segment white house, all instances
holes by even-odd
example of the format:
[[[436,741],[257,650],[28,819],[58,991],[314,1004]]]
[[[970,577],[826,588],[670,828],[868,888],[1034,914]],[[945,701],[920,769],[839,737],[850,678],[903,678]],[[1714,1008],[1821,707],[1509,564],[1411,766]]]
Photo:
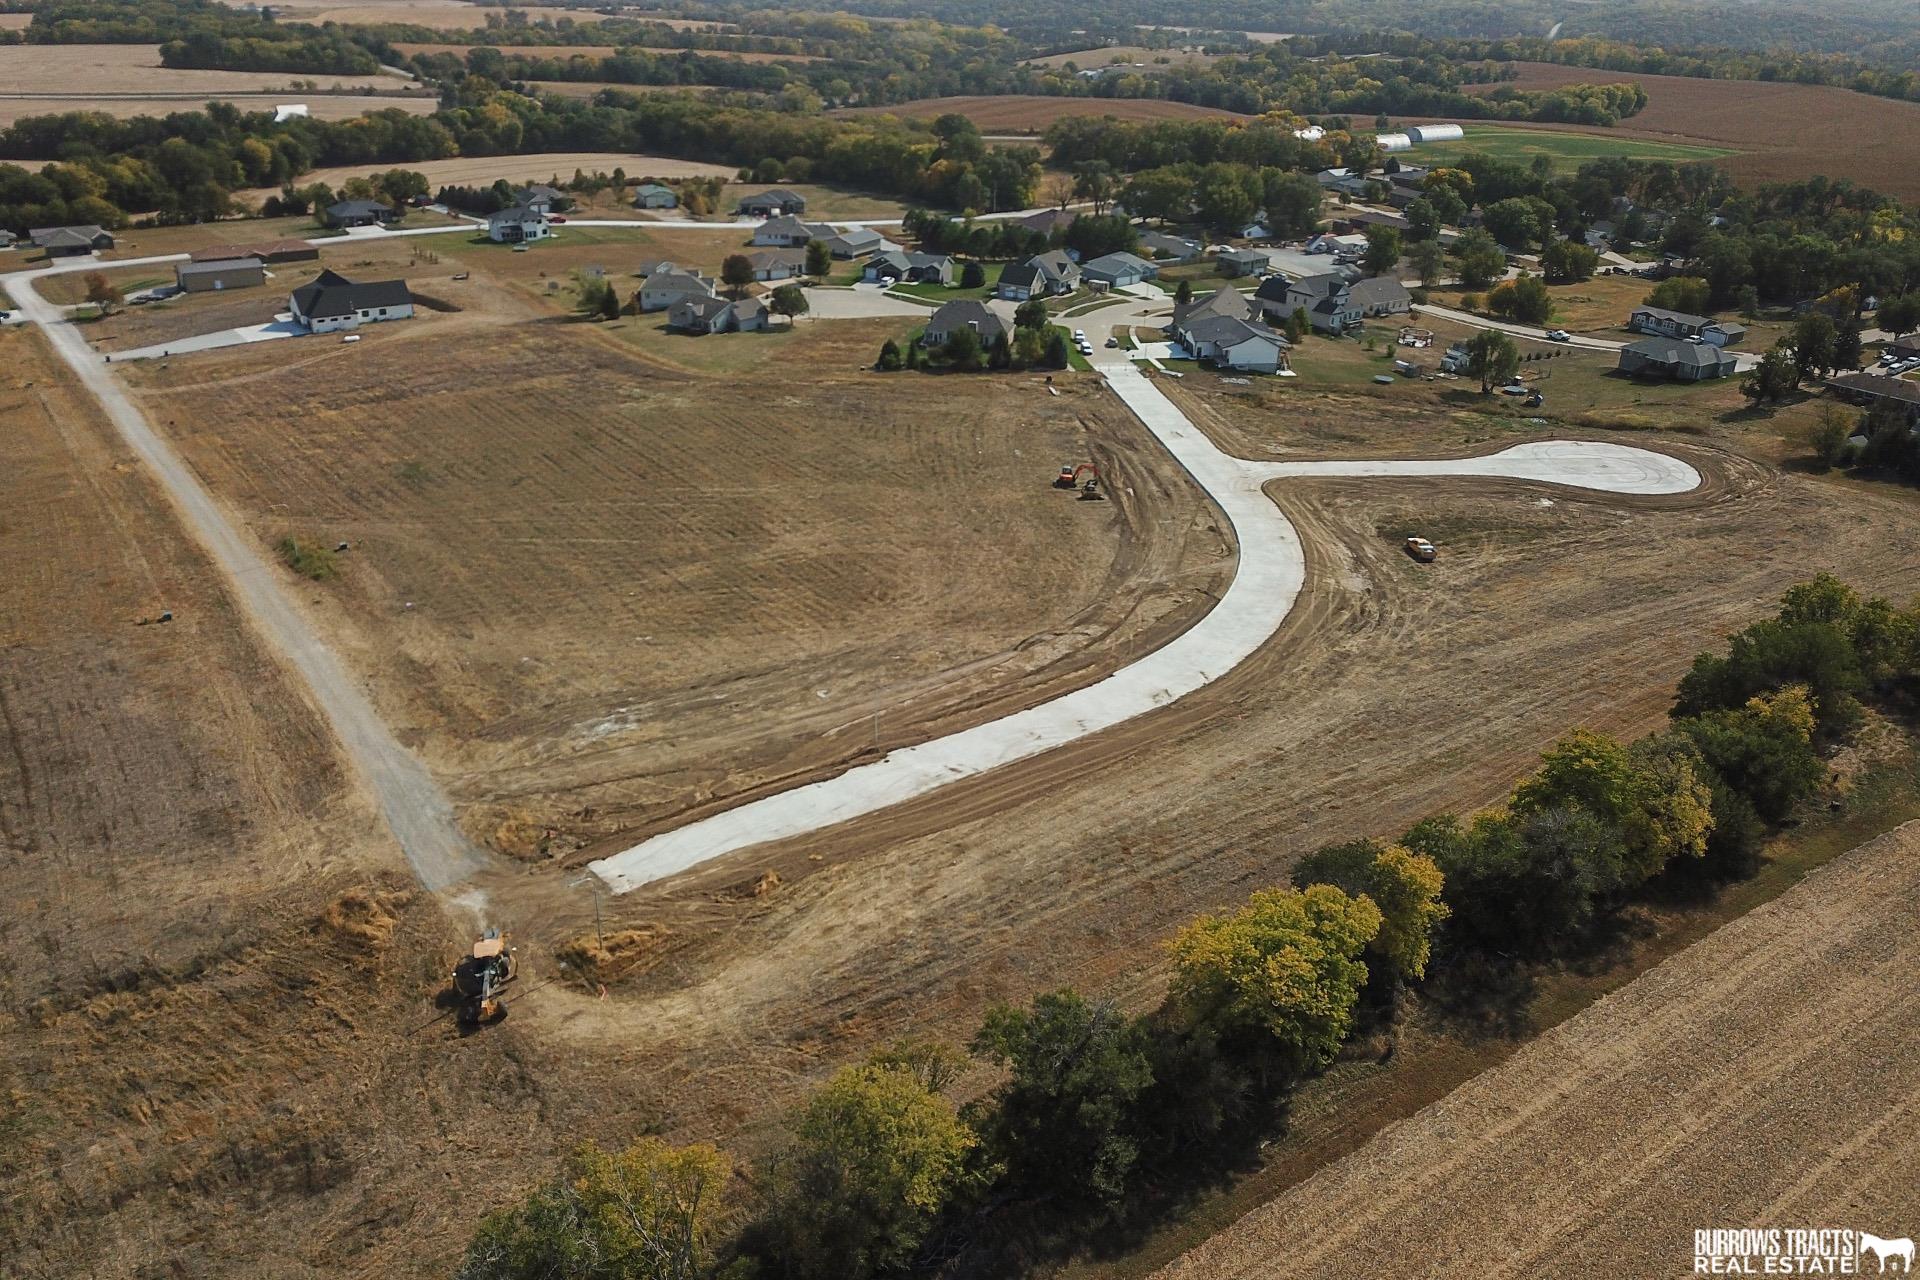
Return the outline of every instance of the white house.
[[[361,324],[410,318],[414,312],[411,296],[404,280],[356,283],[330,270],[324,270],[314,281],[293,291],[290,298],[290,310],[294,319],[314,334],[358,328]]]
[[[547,238],[552,232],[544,212],[524,203],[497,211],[488,217],[488,235],[490,240],[497,243],[525,243]]]
[[[1052,250],[1032,256],[1023,262],[1011,263],[1004,267],[996,288],[996,296],[1006,300],[1025,301],[1033,298],[1070,294],[1078,287],[1081,277],[1081,267],[1063,250]]]
[[[674,329],[697,334],[756,331],[767,328],[767,307],[757,299],[747,298],[732,301],[709,296],[689,295],[679,299],[668,309],[668,326]]]
[[[768,219],[755,230],[751,240],[751,245],[767,247],[803,247],[816,236],[816,229],[804,223],[797,217],[790,215],[782,215]]]
[[[715,289],[712,283],[700,277],[673,270],[663,270],[648,276],[642,286],[640,293],[640,311],[655,312],[666,310],[683,298],[691,296],[715,297]]]

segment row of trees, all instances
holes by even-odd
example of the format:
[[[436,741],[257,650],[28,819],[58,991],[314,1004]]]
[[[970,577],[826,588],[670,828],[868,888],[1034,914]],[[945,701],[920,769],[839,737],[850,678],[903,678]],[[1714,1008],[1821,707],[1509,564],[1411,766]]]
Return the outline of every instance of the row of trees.
[[[1169,996],[1140,1017],[1065,989],[988,1010],[968,1052],[1000,1073],[990,1094],[963,1107],[949,1097],[969,1055],[926,1042],[895,1046],[837,1074],[799,1110],[751,1205],[722,1204],[725,1159],[705,1146],[676,1150],[648,1139],[617,1158],[585,1147],[553,1182],[481,1224],[461,1276],[471,1280],[557,1275],[704,1276],[726,1254],[728,1277],[853,1280],[990,1248],[989,1239],[1088,1238],[1123,1220],[1148,1192],[1161,1196],[1270,1132],[1293,1085],[1324,1068],[1358,1031],[1390,1025],[1400,993],[1444,974],[1454,994],[1478,981],[1503,982],[1516,966],[1585,952],[1606,936],[1621,908],[1661,882],[1712,883],[1750,873],[1769,824],[1781,822],[1824,781],[1819,751],[1850,732],[1864,697],[1910,692],[1920,668],[1920,609],[1900,609],[1824,576],[1789,590],[1777,615],[1734,636],[1724,653],[1700,655],[1680,685],[1668,728],[1628,744],[1582,730],[1558,742],[1500,806],[1472,816],[1433,815],[1392,841],[1360,840],[1326,847],[1298,861],[1286,883],[1182,927],[1169,942]],[[748,1224],[730,1248],[724,1238],[730,1215]]]

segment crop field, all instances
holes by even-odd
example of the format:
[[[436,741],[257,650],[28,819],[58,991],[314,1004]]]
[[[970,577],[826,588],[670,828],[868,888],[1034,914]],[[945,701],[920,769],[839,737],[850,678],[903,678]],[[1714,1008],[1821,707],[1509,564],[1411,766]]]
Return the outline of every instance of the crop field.
[[[509,156],[469,157],[415,162],[402,167],[424,174],[435,189],[447,185],[486,186],[502,178],[514,183],[546,182],[555,177],[570,178],[574,170],[610,172],[615,168],[624,168],[629,178],[637,181],[644,176],[662,179],[710,176],[732,177],[736,168],[697,161],[615,152],[557,152]],[[300,177],[303,184],[323,182],[336,188],[351,177],[380,173],[393,165],[355,165],[318,169]],[[277,193],[277,189],[264,188],[237,192],[235,196],[258,200]]]
[[[1694,1228],[1721,1226],[1819,1226],[1907,1236],[1920,1210],[1912,1169],[1920,1156],[1920,1136],[1909,1121],[1920,1102],[1920,1059],[1903,1029],[1920,1020],[1920,991],[1910,979],[1920,960],[1920,825],[1910,824],[1849,853],[1775,900],[1730,923],[1341,1161],[1298,1185],[1158,1274],[1163,1280],[1250,1280],[1287,1270],[1332,1280],[1402,1272],[1416,1258],[1423,1273],[1508,1277],[1547,1274],[1655,1276],[1691,1273]]]
[[[933,119],[952,112],[966,116],[985,133],[1040,133],[1058,119],[1077,116],[1110,116],[1123,121],[1184,120],[1206,118],[1249,118],[1223,110],[1170,101],[1139,99],[1073,98],[1027,95],[1001,95],[993,96],[963,96],[927,99],[881,107],[841,109],[833,114],[852,116],[886,114],[906,119]]]
[[[705,93],[713,90],[718,86],[704,85],[635,85],[604,81],[548,81],[532,80],[525,83],[538,90],[567,97],[589,98],[608,88],[628,93],[643,94],[677,92]]]
[[[651,47],[639,44],[622,46],[604,45],[493,45],[406,43],[396,42],[395,48],[408,55],[449,53],[464,56],[471,48],[486,47],[499,49],[506,57],[541,57],[564,61],[574,57],[603,58],[611,56],[621,48],[640,48],[658,54],[692,53],[697,56],[729,58],[747,62],[809,62],[823,60],[815,55],[776,53],[715,49],[686,50],[671,46]]]
[[[217,96],[222,93],[283,88],[293,80],[314,81],[321,89],[394,88],[406,82],[387,75],[340,76],[238,71],[172,69],[161,66],[157,45],[14,45],[0,46],[0,91],[9,94],[83,95],[90,92],[103,95],[172,92]]]
[[[274,106],[294,99],[306,103],[312,117],[325,120],[350,119],[371,111],[397,109],[413,114],[430,114],[439,104],[432,95],[302,94],[296,91],[277,91],[269,93],[218,92],[139,97],[0,97],[0,128],[27,117],[82,111],[99,112],[122,119],[144,116],[162,117],[179,112],[198,112],[209,99],[230,102],[246,112],[271,111]]]
[[[1466,124],[1462,142],[1418,145],[1410,154],[1422,164],[1449,164],[1466,152],[1478,152],[1525,164],[1538,155],[1550,156],[1558,171],[1571,171],[1586,161],[1606,155],[1679,163],[1718,159],[1734,153],[1730,148],[1676,143],[1638,136],[1616,136],[1616,130],[1590,134],[1552,131],[1507,125]]]
[[[1729,81],[1605,71],[1552,64],[1515,63],[1521,78],[1510,83],[1522,89],[1552,88],[1574,83],[1634,81],[1648,91],[1648,107],[1616,128],[1585,132],[1609,138],[1652,140],[1728,148],[1738,153],[1724,158],[1724,167],[1744,184],[1794,180],[1818,175],[1845,179],[1908,199],[1920,197],[1920,177],[1911,166],[1888,161],[1920,151],[1920,104],[1855,93],[1845,89],[1778,82]],[[1577,126],[1530,125],[1529,130],[1579,131]]]
[[[1217,58],[1195,51],[1135,46],[1103,46],[1024,60],[1026,65],[1045,67],[1062,67],[1071,61],[1081,70],[1100,68],[1116,63],[1142,64],[1147,71],[1170,66],[1208,66]]]
[[[345,0],[289,0],[286,4],[275,5],[275,13],[292,22],[355,24],[404,23],[446,30],[467,30],[484,25],[485,11],[464,0]],[[541,12],[580,23],[599,22],[603,16],[589,9],[549,8]]]

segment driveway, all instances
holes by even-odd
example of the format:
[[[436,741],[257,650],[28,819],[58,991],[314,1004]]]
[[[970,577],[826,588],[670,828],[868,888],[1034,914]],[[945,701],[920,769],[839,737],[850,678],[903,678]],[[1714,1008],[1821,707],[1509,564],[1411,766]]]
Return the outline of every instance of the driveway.
[[[858,319],[900,317],[912,317],[924,320],[932,314],[937,304],[923,304],[889,295],[883,285],[862,283],[849,288],[807,287],[803,291],[809,303],[808,317],[824,319]]]
[[[271,322],[222,330],[114,353],[108,356],[108,362],[122,362],[160,358],[298,336],[308,336],[308,330],[287,316]]]

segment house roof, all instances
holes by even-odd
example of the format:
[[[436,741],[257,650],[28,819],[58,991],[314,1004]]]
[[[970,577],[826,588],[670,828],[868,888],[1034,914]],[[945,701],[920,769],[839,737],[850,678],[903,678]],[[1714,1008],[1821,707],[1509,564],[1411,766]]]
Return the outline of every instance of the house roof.
[[[1112,274],[1152,267],[1150,262],[1133,253],[1122,251],[1104,255],[1082,265],[1083,273],[1099,272]]]
[[[1019,220],[1019,225],[1029,229],[1036,230],[1049,234],[1056,229],[1064,228],[1072,223],[1078,215],[1075,211],[1060,209],[1045,209],[1029,215]]]
[[[743,205],[804,203],[804,198],[787,189],[775,188],[742,197],[739,203]]]
[[[1293,282],[1288,292],[1297,292],[1313,296],[1326,297],[1332,296],[1350,288],[1350,283],[1344,275],[1336,272],[1327,272],[1300,278]]]
[[[1391,277],[1374,277],[1353,282],[1350,287],[1350,299],[1353,304],[1365,307],[1389,302],[1406,301],[1410,303],[1411,295],[1401,282]]]
[[[675,195],[673,188],[659,183],[647,183],[639,185],[636,189],[636,196],[652,194],[662,194]]]
[[[1231,346],[1256,338],[1274,342],[1283,350],[1291,345],[1285,337],[1267,326],[1225,315],[1209,315],[1182,326],[1184,332],[1195,341],[1209,342],[1222,346]]]
[[[1053,277],[1064,279],[1079,271],[1079,265],[1063,250],[1050,250],[1030,257],[1027,262]]]
[[[1623,348],[1623,352],[1632,352],[1657,363],[1675,366],[1705,367],[1734,362],[1733,356],[1710,344],[1690,342],[1683,339],[1655,337],[1630,344]]]
[[[1168,254],[1191,254],[1198,253],[1202,247],[1199,242],[1161,233],[1147,233],[1139,237],[1140,244],[1145,247]]]
[[[1828,378],[1827,386],[1877,398],[1893,400],[1908,404],[1920,404],[1920,385],[1902,378],[1862,373],[1850,373]]]
[[[258,257],[244,256],[234,258],[203,261],[192,261],[177,267],[176,272],[178,278],[204,274],[214,274],[230,270],[243,269],[261,269],[264,265]]]
[[[927,325],[928,331],[949,332],[956,328],[969,325],[977,329],[984,338],[1008,332],[1008,324],[979,300],[964,299],[947,302],[934,312]]]
[[[324,271],[311,283],[293,291],[292,298],[298,309],[310,319],[327,319],[348,316],[359,310],[410,305],[412,300],[404,279],[357,283],[329,269]]]
[[[565,193],[559,189],[549,185],[541,184],[534,184],[514,191],[515,196],[523,202],[538,198],[554,199],[559,198],[565,198]]]
[[[819,233],[817,228],[810,226],[794,215],[784,214],[765,221],[758,230],[757,234],[771,233],[789,235],[803,235],[810,238]],[[829,235],[832,229],[827,228]]]
[[[41,248],[92,247],[97,233],[90,234],[88,228],[49,228],[31,232],[31,239],[36,246]]]
[[[706,280],[676,269],[659,271],[646,280],[645,290],[650,292],[664,290],[681,290],[688,293],[712,296],[713,288]]]
[[[1293,284],[1284,277],[1276,275],[1264,279],[1255,291],[1255,297],[1265,300],[1281,302],[1286,301]]]
[[[1718,331],[1730,337],[1735,336],[1744,336],[1747,332],[1747,327],[1736,322],[1726,321],[1716,321],[1706,326],[1706,328]]]
[[[1196,299],[1182,307],[1176,306],[1172,323],[1177,327],[1184,327],[1204,317],[1221,316],[1243,320],[1253,315],[1253,306],[1246,295],[1235,289],[1223,288]]]
[[[793,248],[773,248],[758,250],[745,255],[757,271],[775,266],[802,267],[805,262],[805,250]]]
[[[1634,316],[1649,315],[1659,319],[1665,319],[1696,328],[1702,328],[1712,323],[1711,318],[1652,306],[1641,305],[1634,308],[1630,314]]]
[[[1345,220],[1352,223],[1390,227],[1403,230],[1410,229],[1411,224],[1408,219],[1399,215],[1367,210],[1362,210],[1346,215]]]
[[[384,214],[393,212],[391,207],[378,201],[368,199],[341,200],[328,207],[327,214],[337,217]]]
[[[512,225],[523,225],[527,223],[545,223],[545,216],[523,203],[499,210],[489,215],[488,220],[489,226]]]
[[[1266,251],[1248,248],[1231,248],[1216,255],[1217,259],[1234,263],[1263,264],[1271,261],[1271,254]]]
[[[767,309],[764,303],[758,298],[748,297],[734,301],[730,305],[736,320],[764,314]]]
[[[1046,279],[1046,273],[1032,261],[1009,263],[1002,270],[999,280],[1000,284],[1016,287],[1031,288]]]
[[[677,315],[691,315],[703,321],[709,321],[732,305],[726,300],[703,294],[690,294],[675,301],[670,310]]]

